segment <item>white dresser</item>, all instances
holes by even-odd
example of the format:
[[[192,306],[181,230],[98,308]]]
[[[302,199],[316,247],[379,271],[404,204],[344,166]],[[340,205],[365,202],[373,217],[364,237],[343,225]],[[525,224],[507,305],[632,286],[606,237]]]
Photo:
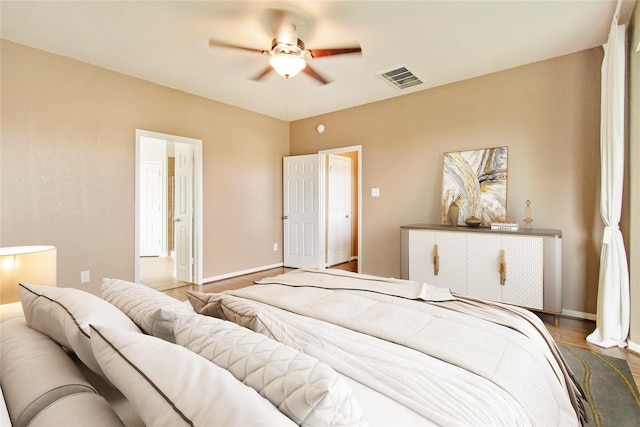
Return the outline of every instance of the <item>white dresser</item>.
[[[401,278],[447,288],[456,293],[525,307],[533,310],[554,314],[556,322],[562,310],[562,234],[560,230],[537,229],[513,231],[499,231],[482,228],[456,227],[425,224],[413,224],[401,227]]]

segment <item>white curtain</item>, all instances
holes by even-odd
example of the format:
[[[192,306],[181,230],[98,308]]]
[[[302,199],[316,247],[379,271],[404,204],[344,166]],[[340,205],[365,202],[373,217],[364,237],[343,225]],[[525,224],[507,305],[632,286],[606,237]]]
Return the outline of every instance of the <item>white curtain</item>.
[[[625,79],[625,25],[618,25],[618,11],[616,11],[607,43],[604,47],[605,53],[602,68],[601,111],[601,214],[605,227],[602,241],[598,293],[596,328],[587,338],[589,342],[604,347],[625,346],[629,330],[630,314],[629,271],[622,234],[619,229],[622,199],[624,168],[624,101]]]

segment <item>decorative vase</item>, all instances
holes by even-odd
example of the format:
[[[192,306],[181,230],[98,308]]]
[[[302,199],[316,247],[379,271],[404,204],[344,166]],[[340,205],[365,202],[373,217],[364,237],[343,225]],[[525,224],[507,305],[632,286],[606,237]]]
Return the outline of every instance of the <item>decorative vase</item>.
[[[468,227],[473,227],[471,228],[479,227],[481,223],[481,220],[473,215],[465,220],[465,224],[466,223]]]
[[[459,210],[459,206],[456,204],[452,202],[449,207],[447,215],[449,222],[451,226],[457,226],[458,224]]]
[[[533,220],[531,217],[531,202],[530,200],[526,200],[525,205],[526,203],[525,212],[525,220],[524,218],[525,225],[525,229],[529,230],[532,229],[532,224]]]

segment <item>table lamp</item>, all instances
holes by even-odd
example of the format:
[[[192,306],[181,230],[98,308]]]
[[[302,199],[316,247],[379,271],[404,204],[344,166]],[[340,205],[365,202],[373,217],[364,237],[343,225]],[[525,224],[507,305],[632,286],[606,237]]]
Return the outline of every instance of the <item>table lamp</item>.
[[[3,319],[8,317],[9,312],[13,313],[17,310],[21,311],[18,283],[56,286],[56,248],[52,246],[17,246],[15,247],[0,247],[0,308]]]

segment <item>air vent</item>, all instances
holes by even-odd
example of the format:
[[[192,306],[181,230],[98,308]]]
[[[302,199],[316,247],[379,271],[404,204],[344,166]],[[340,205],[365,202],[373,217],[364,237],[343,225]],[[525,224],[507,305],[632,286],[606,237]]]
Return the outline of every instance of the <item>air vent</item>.
[[[377,75],[395,87],[399,89],[403,89],[424,83],[406,66],[402,66],[400,67],[389,71],[377,73]]]

